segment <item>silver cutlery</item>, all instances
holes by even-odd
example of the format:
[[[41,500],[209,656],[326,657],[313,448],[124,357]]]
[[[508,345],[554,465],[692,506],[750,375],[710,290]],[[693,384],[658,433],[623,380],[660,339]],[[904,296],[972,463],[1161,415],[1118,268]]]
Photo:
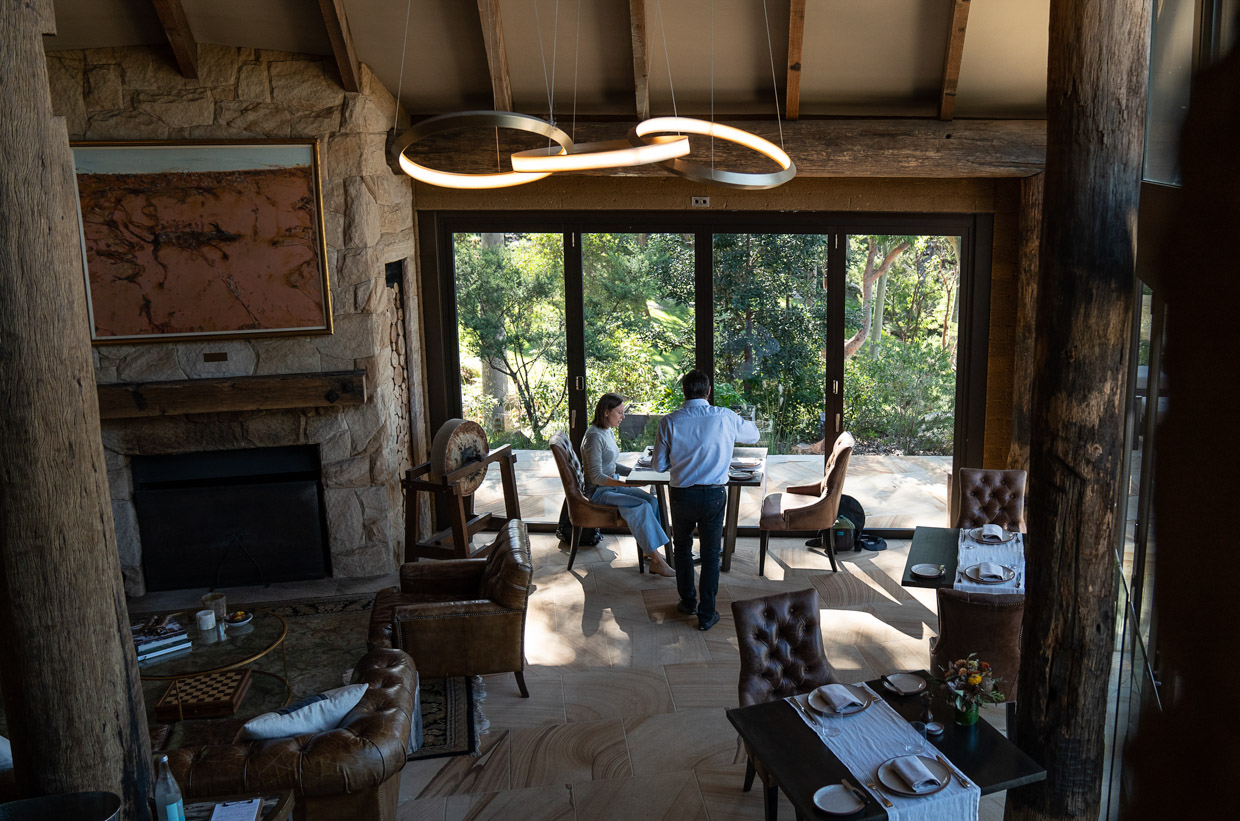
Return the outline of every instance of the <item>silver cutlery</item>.
[[[866,784],[882,802],[886,808],[891,808],[895,806],[880,789],[875,781],[871,780]]]
[[[868,803],[868,797],[860,789],[856,787],[846,778],[841,778],[841,785],[850,791],[863,805]]]
[[[967,781],[941,754],[936,756],[937,760],[956,778],[963,787],[968,788],[972,785]]]
[[[881,681],[884,683],[900,696],[907,695],[907,694],[904,690],[889,679],[887,675],[881,676]]]

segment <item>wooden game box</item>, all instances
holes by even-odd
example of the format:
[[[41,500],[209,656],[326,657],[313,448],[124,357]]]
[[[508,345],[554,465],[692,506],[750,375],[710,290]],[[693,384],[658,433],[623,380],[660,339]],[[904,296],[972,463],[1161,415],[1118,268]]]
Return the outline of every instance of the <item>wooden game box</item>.
[[[180,679],[171,683],[154,708],[155,719],[162,721],[175,721],[181,718],[208,718],[234,715],[251,684],[251,670],[243,669],[208,674]]]

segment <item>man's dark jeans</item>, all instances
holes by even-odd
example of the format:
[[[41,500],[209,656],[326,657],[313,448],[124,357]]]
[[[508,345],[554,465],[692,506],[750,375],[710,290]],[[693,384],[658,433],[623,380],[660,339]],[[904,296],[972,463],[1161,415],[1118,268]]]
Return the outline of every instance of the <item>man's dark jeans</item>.
[[[675,566],[678,592],[682,601],[697,602],[697,613],[700,619],[708,618],[716,612],[716,607],[727,493],[724,486],[698,486],[686,488],[670,487],[670,497]],[[694,530],[696,526],[700,540],[701,568],[700,591],[696,590],[692,552]]]

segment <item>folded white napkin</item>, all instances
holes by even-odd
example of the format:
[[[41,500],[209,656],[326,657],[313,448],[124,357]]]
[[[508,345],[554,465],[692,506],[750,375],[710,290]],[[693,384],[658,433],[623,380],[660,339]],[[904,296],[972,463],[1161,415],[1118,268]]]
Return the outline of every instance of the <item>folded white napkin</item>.
[[[1003,528],[995,524],[986,524],[981,527],[981,539],[989,541],[1003,541],[1005,534]]]
[[[858,700],[854,692],[841,684],[832,684],[819,688],[820,695],[835,712],[842,712],[849,707],[861,706],[862,702]]]
[[[892,767],[897,773],[909,786],[913,792],[926,792],[937,788],[942,785],[926,768],[918,756],[904,756],[893,760]]]
[[[992,562],[983,562],[978,565],[978,576],[980,579],[993,580],[1003,580],[1007,577],[1002,565]]]

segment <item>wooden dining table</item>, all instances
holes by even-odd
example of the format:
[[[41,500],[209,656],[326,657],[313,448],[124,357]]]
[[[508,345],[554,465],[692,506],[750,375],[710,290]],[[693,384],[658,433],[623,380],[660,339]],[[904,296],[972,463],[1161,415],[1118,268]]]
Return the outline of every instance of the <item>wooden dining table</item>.
[[[790,801],[801,819],[826,819],[836,817],[820,810],[813,802],[814,793],[823,786],[840,783],[842,777],[863,784],[873,780],[873,773],[851,773],[785,699],[726,710],[727,716],[751,752]],[[931,701],[932,718],[944,724],[943,734],[926,739],[986,795],[1046,779],[1046,770],[982,718],[970,728],[953,723],[954,710],[941,691]],[[878,678],[866,683],[908,721],[921,720],[925,707],[919,695],[900,696],[887,690]],[[867,793],[864,808],[848,818],[860,821],[875,821],[888,817],[880,802]],[[930,680],[926,670],[915,673]]]
[[[956,528],[945,528],[920,526],[915,529],[907,558],[901,583],[905,587],[917,587],[935,589],[942,587],[952,587],[956,578],[960,530]],[[944,571],[938,578],[926,578],[917,576],[912,573],[912,567],[923,563],[944,566]]]
[[[736,542],[741,489],[748,487],[765,488],[768,448],[750,447],[734,446],[732,459],[760,459],[750,479],[735,479],[730,477],[727,486],[727,498],[721,567],[721,572],[729,572]],[[654,486],[659,504],[661,523],[666,533],[671,535],[669,488],[671,473],[656,471],[651,468],[634,467],[628,475],[623,477],[627,484],[635,486]],[[669,564],[674,563],[672,556],[668,555]]]

